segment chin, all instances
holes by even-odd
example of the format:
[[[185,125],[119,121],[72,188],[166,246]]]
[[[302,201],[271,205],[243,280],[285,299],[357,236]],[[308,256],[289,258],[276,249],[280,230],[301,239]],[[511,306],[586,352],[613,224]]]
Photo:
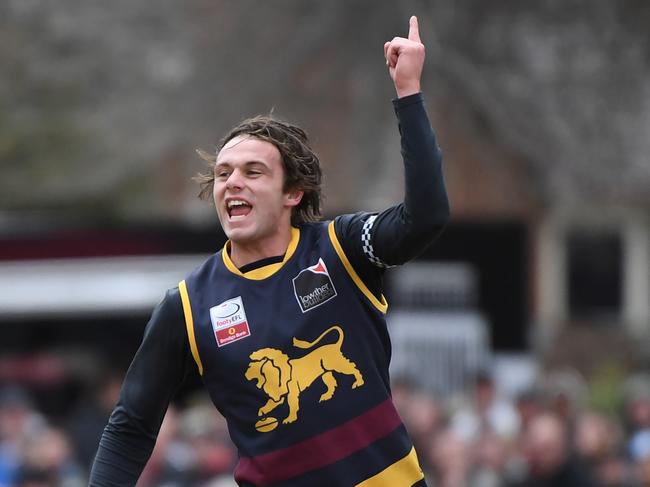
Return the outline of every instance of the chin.
[[[224,229],[224,232],[229,240],[232,242],[239,243],[245,242],[254,239],[254,233],[251,229],[239,228],[229,228],[228,230]]]

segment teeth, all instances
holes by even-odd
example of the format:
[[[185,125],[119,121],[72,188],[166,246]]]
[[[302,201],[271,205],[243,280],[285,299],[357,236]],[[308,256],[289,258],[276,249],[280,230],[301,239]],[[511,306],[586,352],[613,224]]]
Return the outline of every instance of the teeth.
[[[244,201],[240,200],[230,200],[228,204],[228,208],[232,208],[236,206],[246,206],[249,204]]]

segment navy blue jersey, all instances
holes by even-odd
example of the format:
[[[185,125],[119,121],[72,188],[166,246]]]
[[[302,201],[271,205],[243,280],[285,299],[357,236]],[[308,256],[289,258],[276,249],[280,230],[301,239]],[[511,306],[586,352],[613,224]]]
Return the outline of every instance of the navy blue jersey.
[[[205,385],[215,405],[228,421],[231,438],[239,450],[240,459],[234,477],[240,485],[271,486],[410,486],[422,481],[423,476],[410,440],[391,400],[388,371],[391,351],[384,315],[388,306],[383,296],[379,299],[369,291],[351,266],[336,237],[334,223],[308,223],[292,229],[292,239],[283,261],[245,273],[240,272],[231,261],[225,249],[215,254],[179,285],[191,349]]]

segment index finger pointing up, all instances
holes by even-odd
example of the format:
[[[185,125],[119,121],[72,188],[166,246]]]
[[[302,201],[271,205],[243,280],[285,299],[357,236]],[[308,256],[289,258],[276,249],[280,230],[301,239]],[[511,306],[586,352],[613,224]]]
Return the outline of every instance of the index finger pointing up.
[[[408,39],[419,43],[421,42],[419,34],[419,29],[417,17],[413,15],[413,16],[410,17],[409,24],[409,30]]]

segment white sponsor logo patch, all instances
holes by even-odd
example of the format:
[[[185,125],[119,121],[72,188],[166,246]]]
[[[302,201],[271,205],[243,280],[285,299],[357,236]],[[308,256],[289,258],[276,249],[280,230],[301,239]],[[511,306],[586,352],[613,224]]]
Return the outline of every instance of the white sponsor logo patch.
[[[236,297],[223,302],[220,304],[210,308],[210,316],[216,341],[219,347],[226,345],[251,335],[249,326],[241,297]]]

